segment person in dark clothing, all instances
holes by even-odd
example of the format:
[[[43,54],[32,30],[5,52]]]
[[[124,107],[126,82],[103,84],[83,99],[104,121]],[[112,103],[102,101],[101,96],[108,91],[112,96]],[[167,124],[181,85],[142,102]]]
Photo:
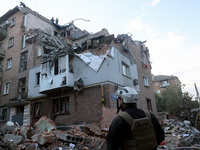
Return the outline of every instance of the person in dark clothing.
[[[107,145],[107,150],[126,150],[124,147],[124,141],[133,139],[131,127],[130,126],[125,120],[122,116],[118,115],[119,116],[115,117],[110,126],[106,141]],[[118,96],[118,100],[120,101],[120,107],[118,108],[118,112],[121,108],[121,110],[126,112],[134,119],[142,118],[146,116],[143,110],[137,108],[138,94],[136,90],[132,88],[128,87],[125,87],[121,88],[116,91],[116,95]],[[163,128],[161,126],[156,117],[153,113],[150,113],[151,117],[151,121],[153,125],[154,130],[156,138],[157,142],[157,146],[158,145],[163,141],[165,137]]]

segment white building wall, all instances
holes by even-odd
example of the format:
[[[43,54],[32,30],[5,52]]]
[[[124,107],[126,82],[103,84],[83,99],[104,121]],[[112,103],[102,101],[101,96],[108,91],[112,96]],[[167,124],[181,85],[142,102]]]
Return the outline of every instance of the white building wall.
[[[47,33],[51,35],[53,35],[55,29],[52,24],[48,23],[37,16],[37,14],[34,15],[30,13],[28,14],[26,14],[26,19],[28,19],[24,22],[26,22],[26,30],[28,31],[29,29],[38,28],[39,28]]]
[[[129,86],[134,87],[138,92],[139,90],[139,86],[133,86],[133,79],[138,79],[137,67],[136,64],[131,65],[129,59],[120,53],[117,49],[113,48],[114,55],[113,57],[107,56],[106,58],[101,65],[99,70],[97,72],[95,71],[91,68],[84,62],[78,57],[75,57],[74,60],[74,78],[75,80],[81,78],[82,78],[83,82],[84,82],[84,86],[88,86],[94,84],[109,82],[114,82],[112,83],[118,84],[124,86]],[[122,61],[126,63],[126,64],[130,66],[130,71],[131,77],[129,78],[122,75],[122,65],[121,63]]]

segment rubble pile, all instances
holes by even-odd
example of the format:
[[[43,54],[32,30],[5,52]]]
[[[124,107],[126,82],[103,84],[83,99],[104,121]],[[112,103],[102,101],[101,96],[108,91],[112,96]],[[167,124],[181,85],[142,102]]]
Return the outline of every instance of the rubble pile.
[[[166,148],[170,149],[170,148],[174,149],[180,147],[199,147],[200,150],[200,134],[199,130],[198,130],[190,125],[190,122],[186,120],[185,121],[181,121],[174,119],[164,119],[162,124],[165,131],[165,139],[166,145],[165,143]]]
[[[68,130],[64,131],[58,130],[54,122],[47,118],[48,117],[43,116],[35,123],[34,128],[27,126],[18,126],[13,123],[9,121],[5,125],[1,126],[0,133],[0,150],[56,150],[73,150],[71,149],[78,150],[104,150],[106,147],[106,137],[107,131],[101,130],[99,125],[94,123],[85,125],[81,128],[78,126],[71,126]]]

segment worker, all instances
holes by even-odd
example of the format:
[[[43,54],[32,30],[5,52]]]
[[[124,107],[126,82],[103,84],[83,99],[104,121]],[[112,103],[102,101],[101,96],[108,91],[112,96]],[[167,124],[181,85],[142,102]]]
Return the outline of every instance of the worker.
[[[156,117],[153,113],[149,113],[150,120],[148,117],[149,122],[149,126],[151,124],[152,128],[136,129],[137,130],[131,129],[131,128],[130,124],[126,121],[122,114],[115,117],[110,126],[106,141],[107,145],[107,150],[126,150],[130,149],[139,150],[141,149],[146,150],[152,150],[157,149],[157,147],[160,143],[164,141],[165,135],[164,136],[164,131]],[[121,108],[122,111],[130,116],[129,120],[130,122],[130,119],[140,119],[147,118],[146,114],[149,112],[137,108],[138,95],[137,91],[133,88],[129,87],[122,87],[116,91],[116,94],[120,103],[118,107],[118,112]],[[146,133],[145,135],[141,135],[140,132]],[[142,142],[137,140],[138,139],[144,139]],[[138,137],[133,137],[133,136],[137,136]],[[131,132],[134,131],[135,133]]]

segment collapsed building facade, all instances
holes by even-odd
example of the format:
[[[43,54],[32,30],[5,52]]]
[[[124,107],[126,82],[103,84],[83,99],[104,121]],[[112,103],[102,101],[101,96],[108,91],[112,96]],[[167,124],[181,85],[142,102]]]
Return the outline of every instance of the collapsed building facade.
[[[0,113],[1,111],[0,123],[4,123],[9,120],[16,122],[20,125],[32,125],[39,120],[40,117],[46,116],[54,121],[57,126],[76,125],[80,125],[84,123],[99,123],[102,128],[108,128],[117,111],[116,98],[114,94],[118,87],[129,86],[134,88],[138,91],[140,100],[137,107],[157,113],[151,76],[151,66],[149,58],[150,56],[149,51],[144,42],[138,41],[133,41],[131,37],[127,34],[122,34],[115,37],[109,34],[107,30],[103,29],[99,32],[92,34],[86,31],[82,31],[72,23],[62,26],[58,24],[58,19],[55,23],[53,18],[49,20],[24,5],[21,7],[18,6],[4,14],[0,19],[0,47],[2,52],[1,59],[2,76],[1,80]]]

